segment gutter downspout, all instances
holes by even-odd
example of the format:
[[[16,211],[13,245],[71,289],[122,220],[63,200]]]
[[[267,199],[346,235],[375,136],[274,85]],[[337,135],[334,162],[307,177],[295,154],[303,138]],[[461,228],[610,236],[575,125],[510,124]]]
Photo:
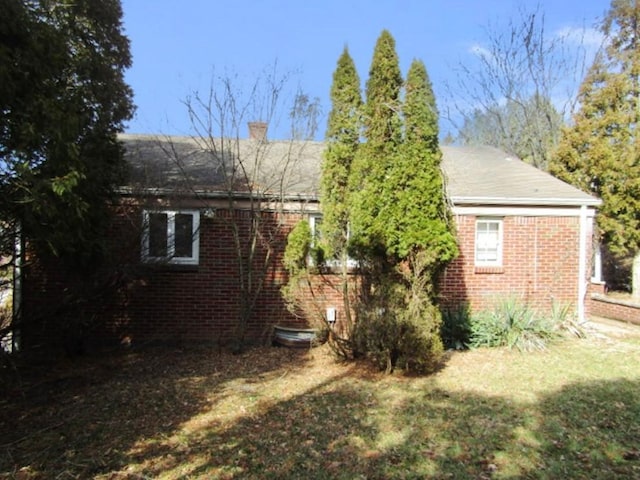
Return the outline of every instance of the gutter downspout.
[[[587,237],[587,205],[582,205],[580,209],[579,224],[579,257],[578,280],[578,297],[577,306],[578,320],[581,324],[586,321],[585,308],[585,300],[587,292],[587,283],[586,279],[587,263]]]

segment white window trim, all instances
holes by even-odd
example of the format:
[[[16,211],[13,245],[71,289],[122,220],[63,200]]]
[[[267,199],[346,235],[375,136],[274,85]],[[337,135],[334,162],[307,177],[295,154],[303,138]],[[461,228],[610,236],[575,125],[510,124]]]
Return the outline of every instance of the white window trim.
[[[311,233],[311,247],[315,247],[317,224],[318,220],[320,220],[324,217],[320,214],[310,214],[308,219],[310,227]]]
[[[141,252],[143,261],[151,263],[165,263],[177,265],[198,265],[199,261],[199,243],[200,221],[200,212],[197,210],[167,210],[160,209],[156,210],[143,210],[143,224],[142,245]],[[150,214],[156,214],[154,213],[167,214],[167,247],[168,251],[166,257],[154,257],[149,255],[149,238]],[[175,257],[175,241],[171,242],[170,239],[175,237],[175,216],[178,214],[187,214],[192,216],[192,257]]]
[[[475,225],[474,250],[474,265],[477,267],[503,267],[503,237],[504,223],[502,218],[488,217],[477,217]],[[498,235],[497,256],[497,260],[478,260],[478,226],[482,223],[498,224]]]
[[[593,260],[591,282],[594,283],[603,283],[602,266],[602,254],[601,245],[597,244],[594,248],[593,253]]]

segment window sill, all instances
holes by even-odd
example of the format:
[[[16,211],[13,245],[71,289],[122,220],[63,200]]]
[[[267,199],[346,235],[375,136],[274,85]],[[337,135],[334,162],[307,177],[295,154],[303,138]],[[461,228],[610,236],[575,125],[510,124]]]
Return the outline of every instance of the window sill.
[[[158,271],[185,272],[196,272],[200,269],[198,264],[175,264],[167,262],[155,262],[143,261],[144,266],[151,270]]]
[[[504,267],[500,266],[475,266],[474,273],[477,274],[504,274]]]

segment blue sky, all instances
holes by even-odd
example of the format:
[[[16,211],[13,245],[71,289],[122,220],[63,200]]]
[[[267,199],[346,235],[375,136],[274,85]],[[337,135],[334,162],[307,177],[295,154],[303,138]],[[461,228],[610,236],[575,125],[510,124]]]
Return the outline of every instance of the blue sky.
[[[501,25],[510,17],[517,17],[519,7],[531,12],[538,5],[545,15],[547,31],[552,33],[593,27],[608,9],[610,0],[527,0],[516,2],[504,0],[184,0],[122,0],[125,32],[130,39],[134,65],[125,76],[134,91],[137,113],[126,129],[131,133],[191,134],[190,123],[183,101],[190,93],[207,91],[213,74],[230,71],[250,80],[276,61],[280,72],[295,72],[292,81],[312,97],[319,97],[325,115],[330,108],[329,91],[337,60],[346,44],[353,57],[364,87],[375,43],[381,31],[386,28],[394,36],[403,74],[415,57],[424,60],[440,105],[443,100],[445,83],[451,81],[459,62],[471,62],[476,52],[481,51],[487,25]],[[323,118],[320,130],[321,137],[325,127]]]

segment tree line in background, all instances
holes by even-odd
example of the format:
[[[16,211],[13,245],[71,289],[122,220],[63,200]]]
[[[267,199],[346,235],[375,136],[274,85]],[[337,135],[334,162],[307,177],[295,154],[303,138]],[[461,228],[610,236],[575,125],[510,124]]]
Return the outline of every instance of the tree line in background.
[[[509,19],[506,28],[487,28],[488,45],[478,52],[480,66],[476,69],[464,64],[459,65],[457,83],[448,86],[449,93],[454,99],[448,115],[457,128],[457,141],[464,144],[488,144],[503,149],[577,187],[602,199],[603,203],[597,214],[599,241],[606,260],[605,279],[610,288],[631,289],[635,298],[640,297],[640,140],[638,135],[640,55],[639,37],[640,3],[636,0],[613,0],[610,8],[598,26],[604,40],[584,78],[586,45],[575,46],[575,38],[568,34],[549,34],[546,30],[544,15],[539,9],[529,12],[521,11],[517,20]],[[569,86],[583,80],[576,98]],[[634,272],[632,280],[630,273],[632,262]]]

